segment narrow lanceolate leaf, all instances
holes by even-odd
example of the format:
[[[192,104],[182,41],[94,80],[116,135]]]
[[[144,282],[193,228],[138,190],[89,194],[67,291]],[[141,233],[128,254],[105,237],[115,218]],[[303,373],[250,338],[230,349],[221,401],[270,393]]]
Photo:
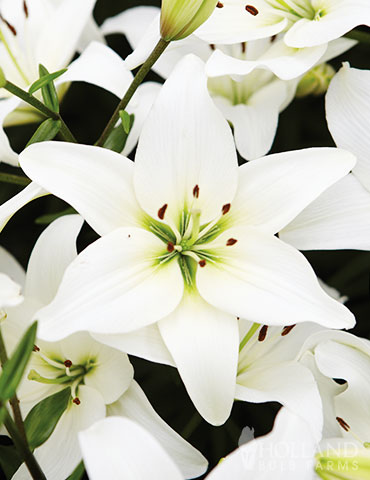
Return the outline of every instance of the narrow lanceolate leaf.
[[[60,418],[68,406],[71,395],[71,389],[68,387],[46,398],[33,407],[25,419],[25,427],[28,441],[31,451],[43,444],[50,436],[53,432]]]
[[[22,338],[11,357],[3,366],[3,370],[0,379],[0,401],[5,402],[14,396],[17,388],[22,378],[25,369],[28,363],[31,354],[33,350],[37,328],[37,322],[35,322],[29,328]]]
[[[85,468],[83,462],[80,462],[79,464],[72,473],[67,479],[68,480],[81,480],[83,477],[85,472]]]
[[[40,78],[31,85],[29,89],[29,93],[32,94],[43,87],[44,86],[52,82],[57,78],[67,71],[67,69],[62,69],[58,71],[51,73],[48,72],[47,69],[40,64],[39,69]]]
[[[54,139],[56,135],[57,135],[61,128],[61,120],[56,120],[49,118],[42,123],[37,129],[29,141],[26,146],[28,146],[34,143],[39,143],[44,141],[48,141]]]
[[[128,135],[132,127],[133,121],[133,115],[130,115],[127,111],[123,110],[119,110],[121,111],[119,112],[123,128],[125,133]]]
[[[59,100],[56,88],[53,80],[51,80],[41,87],[41,90],[44,102],[47,107],[56,112],[59,113]],[[40,63],[39,70],[40,80],[46,78],[50,79],[50,75],[47,69]],[[67,70],[65,69],[55,73],[59,76]]]

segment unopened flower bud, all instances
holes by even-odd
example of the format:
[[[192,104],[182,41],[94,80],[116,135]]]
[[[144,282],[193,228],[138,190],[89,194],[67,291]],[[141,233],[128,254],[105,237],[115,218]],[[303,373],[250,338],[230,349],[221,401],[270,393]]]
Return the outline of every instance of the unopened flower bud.
[[[306,73],[299,83],[296,94],[297,97],[304,97],[309,95],[313,95],[318,96],[326,93],[329,86],[331,80],[334,76],[336,72],[332,66],[326,63],[324,63],[312,69]]]
[[[207,20],[214,10],[218,2],[214,0],[162,0],[161,19],[161,35],[163,40],[168,41],[179,40],[187,37],[192,33]]]

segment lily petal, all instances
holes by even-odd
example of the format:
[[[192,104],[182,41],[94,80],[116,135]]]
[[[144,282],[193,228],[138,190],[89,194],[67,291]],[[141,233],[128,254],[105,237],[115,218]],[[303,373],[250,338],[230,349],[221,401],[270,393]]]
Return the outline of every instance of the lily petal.
[[[25,272],[23,268],[13,255],[12,255],[4,248],[0,246],[0,272],[4,273],[10,277],[14,281],[23,287],[25,282],[26,276]]]

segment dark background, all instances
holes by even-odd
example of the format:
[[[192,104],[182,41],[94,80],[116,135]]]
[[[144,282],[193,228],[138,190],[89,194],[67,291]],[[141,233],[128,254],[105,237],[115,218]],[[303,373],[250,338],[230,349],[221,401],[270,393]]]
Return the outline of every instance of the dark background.
[[[270,431],[274,416],[279,406],[275,404],[253,405],[237,401],[230,418],[224,426],[215,428],[203,421],[192,405],[175,369],[132,358],[135,369],[135,376],[160,415],[174,428],[195,446],[200,449],[213,465],[236,447],[242,428],[247,425],[255,428],[257,436]],[[369,339],[370,329],[369,306],[369,287],[370,253],[355,251],[307,252],[306,254],[318,276],[349,298],[347,305],[356,314],[358,323],[354,332]],[[315,146],[334,146],[326,125],[323,97],[311,97],[297,100],[281,114],[278,132],[273,151],[277,152]],[[61,112],[66,122],[80,142],[91,144],[98,138],[118,102],[114,96],[95,87],[84,84],[73,84],[64,99]],[[15,215],[2,234],[1,244],[11,252],[26,266],[30,253],[37,238],[46,226],[36,224],[35,220],[41,215],[62,210],[67,207],[61,200],[51,197],[47,197],[34,202]],[[106,18],[137,5],[160,5],[160,1],[112,0],[97,0],[95,16],[99,24]],[[370,45],[359,45],[331,63],[338,69],[343,61],[349,61],[354,68],[370,68]],[[35,130],[35,124],[22,127],[13,127],[8,130],[12,144],[20,151]],[[131,50],[123,36],[113,35],[108,38],[108,43],[124,58]],[[0,204],[19,191],[18,187],[0,184]],[[79,240],[80,249],[95,239],[96,235],[85,225]],[[1,164],[2,171],[19,172]],[[160,81],[153,73],[150,78]]]

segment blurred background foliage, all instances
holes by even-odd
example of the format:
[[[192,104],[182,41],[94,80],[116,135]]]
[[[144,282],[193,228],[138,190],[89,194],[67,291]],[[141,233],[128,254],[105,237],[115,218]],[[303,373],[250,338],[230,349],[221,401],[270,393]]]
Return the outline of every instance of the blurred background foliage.
[[[175,369],[132,358],[135,369],[135,376],[145,391],[156,410],[168,423],[195,446],[200,449],[213,465],[236,447],[243,427],[254,427],[256,435],[262,435],[269,431],[279,406],[275,404],[252,405],[236,401],[231,417],[224,426],[215,428],[204,422],[194,408]],[[370,336],[369,286],[370,252],[346,251],[321,252],[317,251],[305,253],[319,277],[350,298],[347,304],[357,317],[358,323],[354,332],[366,338]],[[333,141],[328,131],[325,119],[324,97],[308,97],[295,100],[281,115],[277,136],[273,148],[275,152],[318,146],[334,146]],[[92,144],[99,136],[117,104],[117,99],[112,95],[88,84],[76,83],[69,90],[63,102],[61,112],[64,119],[81,143]],[[49,196],[33,202],[17,213],[2,233],[1,244],[11,252],[26,267],[30,253],[36,240],[46,226],[37,223],[36,219],[45,214],[64,210],[68,206],[60,200]],[[106,18],[117,14],[126,9],[140,5],[160,5],[160,0],[98,0],[95,10],[95,17],[99,25]],[[340,68],[342,61],[348,61],[355,68],[370,68],[369,45],[360,44],[347,53],[331,62],[336,69]],[[21,127],[12,127],[7,130],[12,144],[18,151],[22,150],[36,128],[35,124]],[[124,58],[132,51],[122,35],[110,35],[107,43]],[[0,202],[3,203],[21,189],[13,185],[0,184]],[[79,250],[97,238],[95,233],[85,225],[79,239]],[[1,170],[18,173],[16,169],[2,165]],[[154,73],[148,79],[162,81]]]

